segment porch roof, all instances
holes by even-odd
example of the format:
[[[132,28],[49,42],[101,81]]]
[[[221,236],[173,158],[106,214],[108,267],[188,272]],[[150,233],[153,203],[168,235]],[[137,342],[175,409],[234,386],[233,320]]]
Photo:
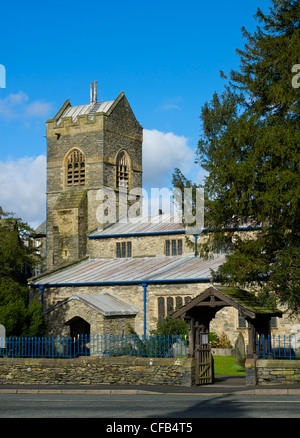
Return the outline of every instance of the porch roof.
[[[103,293],[94,295],[90,294],[75,294],[47,309],[45,313],[48,313],[55,309],[75,300],[77,300],[105,316],[113,316],[132,315],[136,315],[138,312],[138,310],[130,305],[110,294],[110,293],[105,292]]]
[[[172,318],[175,319],[180,317],[182,318],[191,313],[195,313],[196,309],[201,307],[203,310],[203,307],[215,308],[227,306],[231,306],[240,310],[243,314],[252,318],[256,318],[257,315],[269,317],[274,316],[282,316],[283,312],[275,307],[265,306],[260,303],[254,292],[253,293],[236,287],[220,286],[212,285],[188,303],[177,310],[172,314]]]

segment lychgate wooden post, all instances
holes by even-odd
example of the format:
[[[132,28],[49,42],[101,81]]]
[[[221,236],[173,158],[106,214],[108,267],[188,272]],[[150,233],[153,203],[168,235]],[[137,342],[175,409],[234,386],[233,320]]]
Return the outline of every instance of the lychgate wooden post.
[[[255,341],[256,336],[256,332],[255,328],[253,324],[253,320],[249,318],[247,318],[248,326],[248,337],[247,356],[248,358],[252,358],[256,356],[257,352]]]
[[[194,333],[194,318],[190,317],[186,319],[186,320],[188,324],[189,345],[188,353],[188,357],[194,357],[194,350],[195,346],[194,341],[195,336]]]

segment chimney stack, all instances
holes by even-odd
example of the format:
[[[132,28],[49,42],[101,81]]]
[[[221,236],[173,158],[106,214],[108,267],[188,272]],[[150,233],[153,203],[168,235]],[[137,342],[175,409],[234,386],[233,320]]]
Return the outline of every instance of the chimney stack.
[[[97,81],[93,82],[91,82],[90,89],[90,103],[97,102]]]

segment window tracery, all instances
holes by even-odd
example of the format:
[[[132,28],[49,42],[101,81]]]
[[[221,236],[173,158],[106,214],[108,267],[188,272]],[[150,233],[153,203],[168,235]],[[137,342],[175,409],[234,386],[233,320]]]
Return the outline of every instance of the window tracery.
[[[119,155],[117,161],[117,187],[124,188],[128,188],[129,172],[129,166],[128,161],[126,155],[124,151],[122,151]]]
[[[83,153],[77,149],[74,149],[69,155],[67,161],[67,187],[76,186],[85,186],[85,171],[86,167],[85,162],[85,157]]]

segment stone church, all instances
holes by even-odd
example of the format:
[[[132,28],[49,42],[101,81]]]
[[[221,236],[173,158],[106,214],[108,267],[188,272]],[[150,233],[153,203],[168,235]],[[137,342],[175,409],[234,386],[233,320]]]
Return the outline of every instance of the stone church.
[[[139,334],[148,334],[157,327],[157,322],[207,289],[213,283],[211,270],[215,270],[225,261],[225,254],[215,254],[210,260],[203,260],[196,256],[188,240],[193,242],[194,238],[180,222],[174,219],[174,214],[165,214],[160,211],[153,217],[139,215],[135,221],[123,221],[124,204],[120,199],[126,199],[125,210],[133,203],[127,195],[132,189],[142,188],[142,154],[143,128],[137,120],[124,93],[120,93],[116,99],[108,102],[97,102],[97,84],[92,82],[90,92],[90,103],[74,107],[67,99],[55,116],[46,122],[47,152],[47,215],[45,223],[38,230],[38,242],[45,241],[46,271],[30,279],[31,297],[37,296],[41,300],[48,323],[47,336],[75,336],[80,333],[91,334],[128,333],[130,326]],[[246,321],[237,309],[228,307],[218,312],[211,326],[211,330],[221,333],[226,333],[233,345],[239,332],[247,332]],[[284,318],[279,321],[273,320],[274,330],[285,326]],[[108,221],[106,212],[114,211],[116,220]],[[242,228],[236,232],[248,232]]]

